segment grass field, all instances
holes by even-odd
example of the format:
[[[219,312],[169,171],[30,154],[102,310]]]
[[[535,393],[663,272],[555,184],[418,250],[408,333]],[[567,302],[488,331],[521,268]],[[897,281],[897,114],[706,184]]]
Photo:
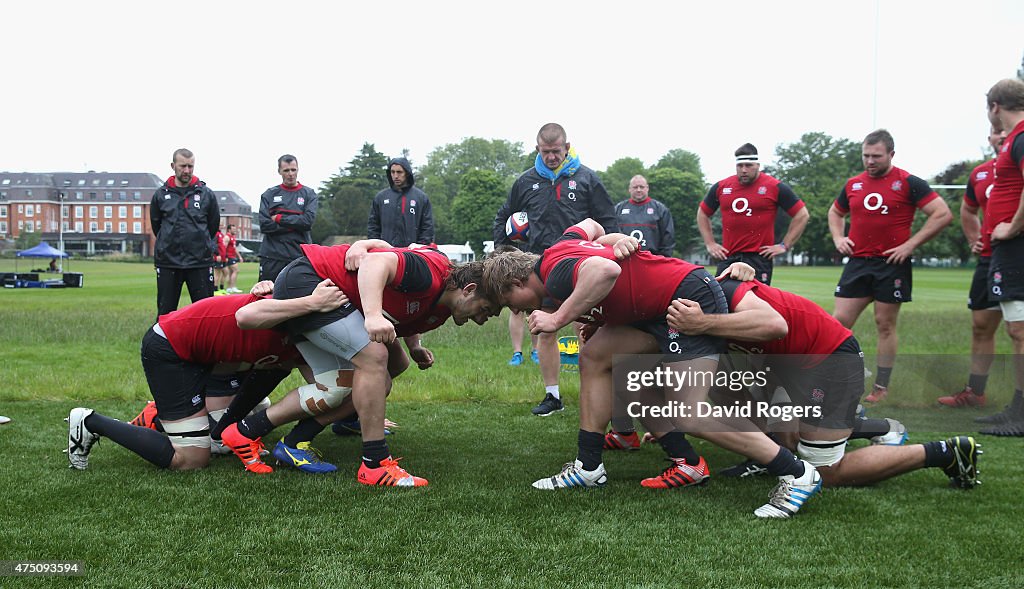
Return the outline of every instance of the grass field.
[[[359,440],[322,434],[316,444],[340,469],[338,475],[319,478],[281,469],[266,477],[247,476],[233,457],[215,459],[208,470],[192,473],[163,473],[107,439],[94,448],[88,471],[69,471],[63,453],[68,409],[81,404],[118,418],[131,419],[149,396],[138,360],[139,339],[155,318],[155,284],[151,265],[74,261],[73,270],[85,273],[85,289],[5,289],[0,292],[0,413],[15,419],[0,428],[0,560],[82,560],[88,569],[84,577],[0,578],[0,587],[345,587],[349,586],[622,587],[1022,587],[1017,508],[1024,476],[1024,439],[985,438],[981,487],[967,492],[950,489],[937,469],[919,471],[869,488],[829,490],[789,521],[759,521],[751,515],[773,485],[770,479],[734,481],[719,477],[703,488],[661,493],[640,488],[637,481],[662,469],[661,450],[605,455],[611,483],[598,491],[544,493],[528,487],[533,479],[552,474],[575,454],[578,377],[562,375],[566,412],[543,420],[528,414],[542,391],[535,367],[510,368],[505,315],[482,326],[444,327],[423,338],[438,358],[434,369],[404,375],[396,382],[387,414],[403,426],[388,442],[412,472],[430,478],[430,487],[414,490],[366,489],[355,482]],[[958,390],[966,376],[970,323],[964,302],[969,270],[916,270],[914,302],[904,308],[900,329],[902,355],[894,373],[892,402],[873,414],[897,417],[909,425],[912,443],[973,431],[975,411],[953,412],[933,407],[935,395]],[[779,268],[775,284],[814,299],[829,309],[838,268]],[[736,456],[699,441],[695,442],[715,469],[731,464]],[[989,391],[997,408],[1009,399],[1009,374],[996,373]],[[868,354],[875,346],[869,316],[855,330]],[[245,264],[240,284],[252,284],[256,265]],[[0,259],[0,272],[13,268],[13,261]],[[287,431],[282,427],[267,438],[270,444]],[[999,352],[1009,351],[1001,333]]]

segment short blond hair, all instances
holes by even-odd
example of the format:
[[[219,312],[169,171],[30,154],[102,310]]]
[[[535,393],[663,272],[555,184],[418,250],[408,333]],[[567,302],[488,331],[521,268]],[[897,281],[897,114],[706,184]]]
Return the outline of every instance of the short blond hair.
[[[986,96],[987,100],[987,105],[990,109],[994,104],[999,104],[1003,109],[1014,111],[1024,111],[1024,81],[1017,79],[1003,79],[996,83],[988,92]]]
[[[484,295],[491,301],[497,303],[499,296],[511,288],[514,280],[524,283],[528,280],[540,256],[536,254],[514,250],[494,255],[483,262],[483,285]]]

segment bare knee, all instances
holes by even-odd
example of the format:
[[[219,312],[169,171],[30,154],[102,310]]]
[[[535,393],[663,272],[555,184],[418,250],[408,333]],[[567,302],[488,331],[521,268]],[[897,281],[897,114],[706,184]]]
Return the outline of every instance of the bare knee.
[[[175,446],[175,452],[168,469],[174,471],[181,471],[196,470],[204,468],[208,466],[210,458],[210,454],[209,447],[204,448],[200,447],[181,447]]]

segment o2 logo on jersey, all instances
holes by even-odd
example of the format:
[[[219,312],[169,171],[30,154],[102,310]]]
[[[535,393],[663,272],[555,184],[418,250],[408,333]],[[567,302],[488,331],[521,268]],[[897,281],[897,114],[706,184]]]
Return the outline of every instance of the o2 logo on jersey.
[[[278,355],[271,354],[261,358],[252,365],[257,368],[270,365],[277,364],[280,359]]]
[[[869,194],[864,198],[863,203],[864,208],[869,211],[880,211],[880,214],[884,215],[888,215],[888,206],[884,202],[882,195],[876,192],[874,192]]]
[[[985,194],[987,200],[989,198],[991,193],[994,186],[994,183],[989,185],[986,189]]]
[[[634,238],[638,241],[641,247],[646,247],[647,244],[642,231],[640,230],[632,230],[629,235]]]
[[[752,209],[750,208],[748,198],[740,197],[733,200],[732,205],[732,210],[736,213],[742,215],[748,216],[748,217],[752,216]]]
[[[578,246],[583,247],[599,250],[603,250],[604,246],[598,243],[592,241],[580,240],[577,244]]]

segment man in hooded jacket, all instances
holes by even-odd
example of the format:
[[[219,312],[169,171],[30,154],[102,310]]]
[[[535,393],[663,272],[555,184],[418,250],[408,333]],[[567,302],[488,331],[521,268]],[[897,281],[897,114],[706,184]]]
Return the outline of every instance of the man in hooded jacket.
[[[397,247],[405,247],[415,243],[429,245],[434,242],[434,230],[431,204],[426,194],[414,185],[415,180],[411,165],[407,159],[402,157],[390,159],[388,166],[388,179],[390,188],[381,191],[374,197],[369,218],[367,235],[369,239],[381,239]]]

